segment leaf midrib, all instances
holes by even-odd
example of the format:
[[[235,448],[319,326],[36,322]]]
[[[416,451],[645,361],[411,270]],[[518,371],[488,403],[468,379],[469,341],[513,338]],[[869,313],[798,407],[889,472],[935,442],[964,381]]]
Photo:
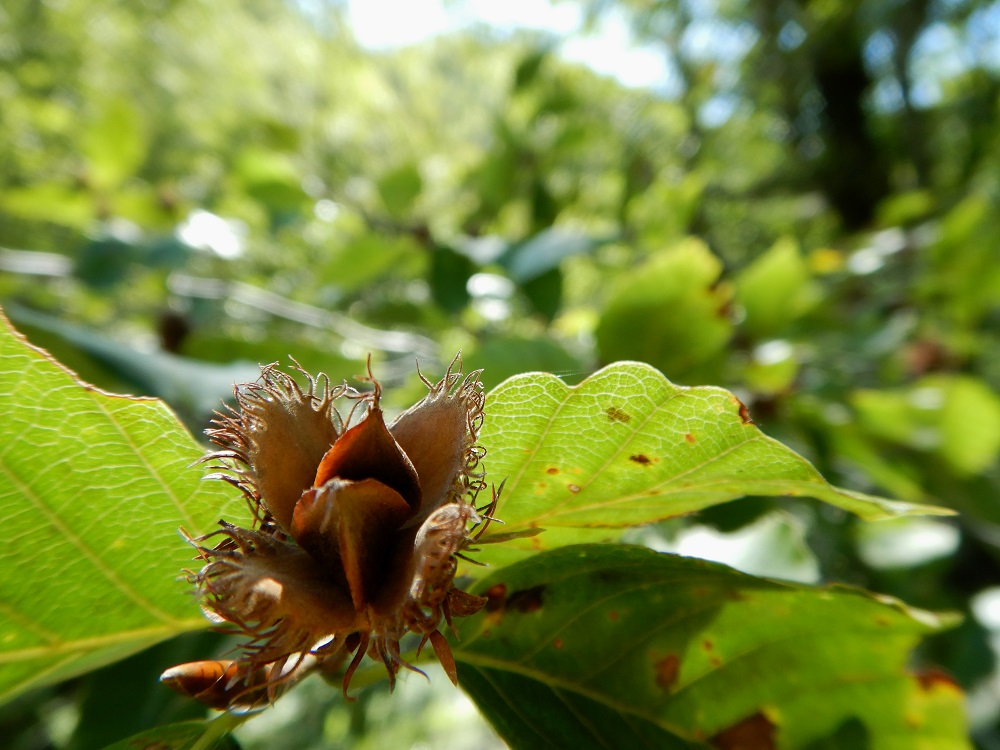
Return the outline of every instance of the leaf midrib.
[[[86,389],[94,406],[104,413],[108,421],[118,432],[122,439],[129,447],[148,473],[171,501],[177,511],[181,516],[184,524],[189,528],[195,527],[194,520],[175,492],[173,488],[168,482],[164,481],[158,469],[149,462],[144,454],[133,440],[131,435],[120,423],[117,419],[96,396],[92,390]]]
[[[554,691],[559,690],[584,697],[620,714],[637,717],[685,740],[696,741],[689,730],[675,726],[662,717],[637,708],[634,703],[622,703],[603,692],[597,692],[580,684],[553,677],[551,673],[532,668],[504,659],[462,651],[455,654],[457,661],[482,670],[487,669],[515,674],[547,686]],[[843,676],[824,683],[817,683],[817,692],[822,692],[824,688],[836,687],[851,684],[865,684],[872,685],[882,682],[891,682],[906,678],[903,674],[874,673],[876,674]],[[682,691],[670,695],[672,702]]]
[[[177,622],[172,616],[161,610],[137,592],[121,578],[115,570],[111,567],[74,531],[50,508],[45,504],[32,487],[13,472],[0,454],[0,469],[14,487],[19,490],[54,529],[73,545],[92,566],[118,591],[157,619],[168,624]]]
[[[511,673],[530,679],[554,689],[558,689],[585,697],[618,713],[635,716],[654,724],[673,734],[686,739],[693,739],[685,730],[671,725],[660,718],[636,709],[634,704],[620,703],[608,695],[556,677],[549,673],[495,657],[461,651],[455,653],[456,660],[474,667]]]
[[[187,631],[203,629],[210,625],[206,620],[199,618],[186,620],[176,620],[169,624],[117,632],[108,635],[59,641],[50,645],[28,647],[0,652],[0,664],[9,664],[79,652],[85,652],[135,641],[163,640]]]
[[[630,444],[650,422],[656,416],[664,409],[668,403],[686,393],[687,389],[680,386],[675,386],[676,390],[670,393],[659,403],[653,402],[654,406],[642,421],[633,427],[627,437],[620,441],[615,448],[601,465],[597,467],[585,481],[581,480],[580,492],[582,492],[599,478],[602,474],[625,450],[626,446]],[[578,510],[577,506],[572,506],[570,511],[561,511],[567,504],[572,502],[573,494],[550,507],[550,512],[537,517],[533,520],[541,521],[549,517],[560,515],[564,512],[573,512]],[[574,394],[571,389],[563,404],[568,403]],[[647,390],[644,386],[644,395],[652,401]],[[685,473],[697,470],[698,466],[688,469]],[[704,465],[712,462],[716,458],[710,458]],[[645,387],[645,381],[638,379]]]

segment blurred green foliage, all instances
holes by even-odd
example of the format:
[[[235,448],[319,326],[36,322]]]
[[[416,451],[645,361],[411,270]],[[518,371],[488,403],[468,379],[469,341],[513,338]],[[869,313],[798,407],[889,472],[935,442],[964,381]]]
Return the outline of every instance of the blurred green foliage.
[[[616,13],[667,60],[674,84],[668,93],[631,89],[559,57],[552,37],[478,30],[391,52],[368,52],[355,43],[339,4],[253,0],[155,0],[143,3],[6,0],[0,20],[0,307],[34,340],[100,387],[164,397],[198,434],[218,400],[258,364],[294,356],[308,369],[353,377],[371,351],[399,407],[419,391],[412,359],[434,372],[460,348],[469,367],[485,366],[488,386],[518,372],[546,369],[573,383],[614,358],[647,360],[678,384],[720,384],[740,394],[759,426],[805,455],[834,483],[959,509],[958,525],[901,526],[879,542],[838,511],[785,503],[811,545],[821,575],[904,597],[913,605],[963,611],[966,625],[934,638],[923,657],[952,673],[968,692],[974,738],[984,748],[1000,746],[1000,704],[994,665],[1000,618],[984,606],[1000,585],[1000,160],[996,2],[717,2],[579,0],[592,22]],[[0,732],[21,748],[68,747],[84,696],[103,689],[100,672],[0,715]],[[728,513],[716,508],[696,521],[731,533],[775,512],[764,499]],[[858,551],[879,544],[938,551],[888,566]],[[655,531],[661,541],[677,540],[689,522],[677,520]],[[952,540],[939,551],[924,533]]]

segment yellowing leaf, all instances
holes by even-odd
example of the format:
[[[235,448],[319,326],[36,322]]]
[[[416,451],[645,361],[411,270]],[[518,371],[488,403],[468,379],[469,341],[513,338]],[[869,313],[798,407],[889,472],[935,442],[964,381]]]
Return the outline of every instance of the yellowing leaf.
[[[698,748],[804,748],[815,742],[859,733],[871,740],[870,747],[915,750],[956,750],[968,748],[960,690],[943,674],[911,674],[906,667],[910,650],[925,636],[954,624],[954,618],[909,608],[895,600],[841,587],[817,588],[752,578],[720,565],[621,545],[579,545],[544,553],[490,574],[477,588],[491,599],[482,618],[468,622],[456,654],[460,682],[510,747],[583,748],[615,747]]]

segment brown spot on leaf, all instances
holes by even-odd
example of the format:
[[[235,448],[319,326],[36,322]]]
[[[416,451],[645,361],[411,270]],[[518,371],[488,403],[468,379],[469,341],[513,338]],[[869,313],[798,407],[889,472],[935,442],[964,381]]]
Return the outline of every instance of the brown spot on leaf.
[[[719,668],[722,664],[722,659],[717,656],[713,656],[710,660],[710,664],[712,668]]]
[[[572,484],[567,484],[567,488],[570,492],[575,494],[580,492],[581,488],[578,485],[570,483]]]
[[[562,649],[564,645],[564,643],[562,639],[555,639],[553,643],[554,648],[558,650]]]
[[[560,470],[556,467],[549,467],[546,469],[546,473],[550,475],[556,475],[560,473]]]
[[[503,611],[507,588],[504,583],[498,583],[493,586],[484,593],[487,598],[487,602],[484,609],[488,612],[498,612]]]
[[[541,609],[543,602],[543,594],[546,587],[543,585],[533,587],[517,591],[511,594],[506,601],[506,607],[522,613],[531,613]]]
[[[876,624],[882,627],[887,627],[891,625],[891,621],[887,617],[883,616],[878,616],[874,619]]]
[[[705,639],[702,644],[703,649],[706,651],[710,651],[714,648],[714,644],[710,639]]]
[[[691,433],[686,433],[684,437],[687,442],[691,444],[695,444],[696,440],[695,436]]]
[[[618,619],[618,612],[613,610],[609,612],[609,618],[614,621]]]
[[[679,657],[674,654],[670,654],[654,663],[655,680],[658,687],[665,691],[669,691],[677,681],[679,670]]]
[[[942,670],[934,668],[928,668],[913,675],[922,690],[928,692],[942,688],[955,691],[960,693],[961,689],[953,678]]]
[[[742,720],[736,724],[720,732],[710,739],[710,744],[720,750],[772,750],[776,749],[775,726],[766,716],[759,712]]]
[[[735,396],[732,396],[733,401],[738,405],[738,413],[743,424],[754,424],[747,407],[740,399]]]
[[[627,423],[631,420],[631,416],[617,407],[611,406],[605,412],[605,413],[610,421],[615,422]]]
[[[652,462],[650,458],[643,454],[630,455],[629,460],[630,460],[641,465],[648,465]]]

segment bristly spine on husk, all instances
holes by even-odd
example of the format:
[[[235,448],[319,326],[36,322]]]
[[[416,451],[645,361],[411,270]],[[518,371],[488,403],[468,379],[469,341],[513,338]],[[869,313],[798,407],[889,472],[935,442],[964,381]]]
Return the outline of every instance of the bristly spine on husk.
[[[209,618],[248,637],[236,660],[196,662],[171,668],[160,679],[174,688],[217,708],[250,708],[265,704],[309,669],[333,670],[353,655],[342,680],[345,698],[352,676],[366,654],[385,665],[392,686],[400,666],[419,671],[401,659],[399,641],[408,631],[422,636],[420,647],[429,642],[452,681],[457,682],[455,663],[439,625],[478,612],[486,600],[454,588],[456,562],[491,522],[500,490],[493,488],[491,502],[476,509],[476,497],[486,486],[480,463],[486,451],[476,443],[483,421],[484,394],[478,371],[463,375],[459,356],[435,384],[420,374],[428,395],[387,426],[380,405],[381,387],[368,370],[372,391],[362,392],[344,384],[333,387],[325,375],[314,378],[295,365],[309,384],[305,389],[275,364],[264,366],[258,382],[236,386],[236,408],[219,415],[208,435],[219,448],[207,456],[218,478],[236,487],[246,499],[252,514],[251,529],[222,522],[216,532],[190,540],[204,565],[188,575]],[[346,420],[334,405],[340,398],[352,402]]]

